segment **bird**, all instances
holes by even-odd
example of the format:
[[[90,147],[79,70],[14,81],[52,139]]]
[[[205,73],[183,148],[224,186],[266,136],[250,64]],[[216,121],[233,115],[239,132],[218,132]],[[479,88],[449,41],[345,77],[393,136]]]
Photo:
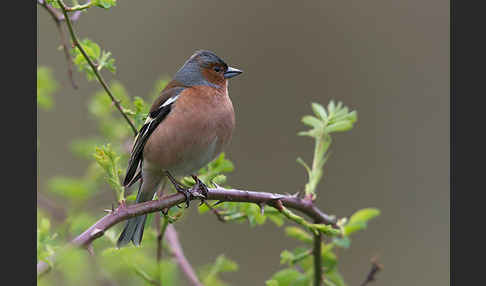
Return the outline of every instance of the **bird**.
[[[239,69],[229,66],[213,52],[208,50],[196,50],[175,74],[170,82],[164,87],[159,96],[153,103],[145,121],[136,136],[131,150],[123,186],[132,186],[136,181],[140,181],[135,203],[139,203],[152,200],[158,188],[169,180],[174,186],[177,191],[183,193],[188,208],[192,191],[176,181],[175,177],[191,175],[197,186],[202,188],[202,197],[207,196],[207,186],[194,174],[201,168],[218,156],[230,141],[235,125],[235,117],[233,104],[228,94],[228,80],[243,73]],[[116,244],[119,248],[131,242],[136,246],[140,246],[147,214],[129,218]]]

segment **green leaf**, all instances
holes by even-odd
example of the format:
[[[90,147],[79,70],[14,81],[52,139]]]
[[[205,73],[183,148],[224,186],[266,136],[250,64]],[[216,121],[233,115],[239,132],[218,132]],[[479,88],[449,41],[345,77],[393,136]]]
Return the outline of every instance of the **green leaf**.
[[[211,209],[205,204],[203,204],[198,207],[198,212],[201,214],[208,212]]]
[[[89,39],[86,38],[79,42],[83,49],[86,53],[88,57],[93,63],[96,67],[97,71],[101,71],[104,67],[105,68],[114,73],[117,70],[114,64],[114,60],[111,56],[111,53],[106,51],[102,51],[99,45]],[[95,78],[95,73],[84,56],[81,52],[78,47],[74,47],[71,52],[73,58],[73,62],[77,67],[79,72],[84,72],[88,80],[91,80]]]
[[[328,116],[325,109],[321,104],[317,103],[312,103],[311,105],[312,109],[316,116],[320,117],[322,120],[326,120]]]
[[[52,95],[58,88],[58,82],[54,78],[50,69],[46,67],[39,67],[37,70],[37,105],[41,108],[45,110],[50,110],[54,105],[54,101]]]
[[[120,182],[120,178],[121,172],[120,168],[118,167],[118,163],[120,158],[113,150],[110,144],[107,144],[100,147],[97,147],[95,151],[94,157],[98,164],[102,167],[105,172],[105,176],[106,180],[116,193],[120,201],[123,199],[124,190]]]
[[[133,104],[135,112],[133,116],[134,120],[134,123],[137,128],[141,128],[145,121],[149,110],[149,107],[141,97],[135,96],[133,100]]]
[[[327,244],[322,243],[321,252],[322,266],[325,267],[326,271],[325,270],[326,273],[333,270],[337,265],[337,258],[335,254],[332,251],[334,244],[330,243],[326,245]]]
[[[299,240],[306,243],[311,243],[313,242],[313,238],[312,235],[307,232],[299,227],[291,226],[292,227],[287,227],[285,228],[285,232],[287,235],[288,236]]]
[[[53,255],[57,249],[56,242],[57,233],[52,234],[50,233],[51,229],[51,225],[49,219],[42,214],[42,212],[37,211],[37,257],[38,261],[44,261],[48,263],[52,266],[52,262],[48,258]]]
[[[333,286],[346,286],[346,284],[342,276],[338,271],[337,269],[333,269],[333,271],[327,272],[326,271],[325,279],[324,281],[326,285]]]
[[[285,264],[289,263],[289,264],[294,260],[295,256],[293,253],[287,250],[285,250],[281,252],[280,257],[280,264]]]
[[[238,265],[233,261],[227,258],[223,255],[219,255],[213,265],[206,265],[203,269],[199,271],[199,275],[204,285],[213,285],[218,286],[229,285],[220,279],[220,274],[224,272],[233,272],[238,270]]]
[[[349,237],[345,236],[343,237],[335,237],[333,241],[335,245],[340,247],[343,248],[349,248],[351,244],[351,241]]]
[[[300,279],[306,278],[305,277],[305,275],[296,270],[292,268],[287,268],[282,270],[281,270],[274,274],[270,279],[266,281],[266,285],[291,286],[295,285],[294,282]]]
[[[279,286],[279,285],[278,281],[274,280],[268,280],[264,283],[267,283],[264,285],[269,286]]]
[[[281,213],[277,212],[273,212],[268,210],[270,208],[266,207],[265,208],[265,213],[266,217],[274,223],[277,227],[281,227],[284,223],[284,217]]]
[[[116,6],[116,0],[93,0],[93,5],[106,9],[108,9],[114,6]]]
[[[323,127],[324,125],[322,121],[315,117],[313,116],[307,115],[303,117],[301,121],[305,124],[318,129]]]
[[[333,100],[330,100],[329,104],[328,102],[328,108],[327,106],[329,113],[334,113],[335,109],[335,104]]]
[[[303,166],[306,170],[309,176],[310,177],[312,173],[311,169],[305,162],[301,157],[298,157],[296,161]]]
[[[55,8],[60,9],[59,2],[58,4],[57,0],[45,0],[46,2],[46,3]]]
[[[380,211],[378,209],[374,208],[367,208],[359,210],[352,215],[349,220],[348,223],[365,222],[366,222],[379,215],[380,213]]]
[[[342,121],[338,122],[334,123],[336,124],[328,125],[330,126],[326,127],[326,131],[327,133],[340,132],[348,131],[348,130],[352,129],[353,125],[350,121]]]
[[[299,262],[304,259],[311,256],[312,252],[312,250],[303,248],[297,248],[292,252],[291,252],[287,250],[282,251],[280,257],[280,264],[288,264],[289,266],[293,266],[294,264]]]
[[[379,210],[375,208],[366,208],[364,209],[359,210],[352,215],[347,223],[343,228],[343,233],[346,237],[347,236],[359,230],[364,229],[367,227],[367,222],[380,214]]]

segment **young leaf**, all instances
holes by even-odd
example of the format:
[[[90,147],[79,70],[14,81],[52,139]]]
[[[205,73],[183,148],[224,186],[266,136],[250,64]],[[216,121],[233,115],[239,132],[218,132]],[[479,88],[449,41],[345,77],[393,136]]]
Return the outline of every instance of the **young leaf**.
[[[199,271],[202,282],[205,285],[212,285],[219,286],[228,285],[218,276],[223,272],[233,272],[238,270],[238,265],[233,261],[227,258],[223,255],[219,255],[213,265],[206,265],[203,269]]]
[[[356,212],[352,215],[347,223],[343,228],[343,234],[346,236],[350,235],[350,234],[362,229],[365,229],[368,221],[377,216],[381,213],[380,212],[379,210],[375,208],[366,208]]]
[[[108,9],[114,6],[116,6],[116,0],[93,0],[93,5],[97,6],[101,8]]]
[[[290,237],[294,238],[306,243],[311,243],[313,242],[313,238],[309,233],[298,227],[292,226],[290,227],[286,227],[285,230],[286,234]]]
[[[301,121],[305,124],[318,129],[323,127],[323,122],[321,121],[317,118],[313,116],[307,115],[303,117]]]
[[[94,156],[98,164],[102,167],[105,172],[105,177],[107,181],[110,185],[115,191],[120,201],[124,199],[124,190],[121,185],[119,176],[121,175],[121,171],[118,166],[118,162],[120,158],[113,150],[110,144],[108,144],[101,147],[97,147]]]
[[[295,282],[301,279],[305,279],[305,274],[301,273],[295,269],[291,268],[287,268],[282,270],[281,270],[274,274],[270,279],[266,281],[266,285],[290,286],[296,285]]]
[[[321,118],[319,119],[326,120],[328,115],[327,115],[326,111],[323,106],[317,103],[312,103],[311,105],[312,109],[314,112],[316,116],[320,117]]]

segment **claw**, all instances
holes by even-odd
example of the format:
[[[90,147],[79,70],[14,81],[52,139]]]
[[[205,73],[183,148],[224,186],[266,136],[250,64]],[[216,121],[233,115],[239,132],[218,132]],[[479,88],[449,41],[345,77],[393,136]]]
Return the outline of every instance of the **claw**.
[[[194,187],[194,190],[200,189],[202,194],[204,198],[207,198],[208,193],[208,189],[207,187],[197,176],[193,175],[192,174],[192,178],[195,180],[196,184]]]
[[[174,177],[168,172],[166,172],[167,175],[169,179],[174,186],[177,191],[177,192],[181,193],[185,196],[186,208],[188,208],[189,207],[190,199],[191,192],[187,189],[183,187],[180,183],[176,181]]]

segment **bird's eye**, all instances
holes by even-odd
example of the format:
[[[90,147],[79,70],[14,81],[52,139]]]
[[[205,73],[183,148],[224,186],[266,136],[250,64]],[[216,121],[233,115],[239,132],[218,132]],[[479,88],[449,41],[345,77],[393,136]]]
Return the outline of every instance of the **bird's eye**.
[[[219,73],[219,71],[220,73],[222,69],[220,68],[222,67],[216,66],[214,67],[213,68],[214,71]]]

